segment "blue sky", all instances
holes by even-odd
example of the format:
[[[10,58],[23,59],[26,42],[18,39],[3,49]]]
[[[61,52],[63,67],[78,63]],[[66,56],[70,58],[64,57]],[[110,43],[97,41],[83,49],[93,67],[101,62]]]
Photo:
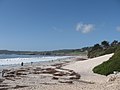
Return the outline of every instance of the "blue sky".
[[[95,44],[104,40],[108,40],[110,42],[114,40],[119,40],[120,42],[120,0],[0,0],[0,49],[15,50],[32,50],[37,51],[52,50],[61,49],[80,48],[86,46],[90,46]]]

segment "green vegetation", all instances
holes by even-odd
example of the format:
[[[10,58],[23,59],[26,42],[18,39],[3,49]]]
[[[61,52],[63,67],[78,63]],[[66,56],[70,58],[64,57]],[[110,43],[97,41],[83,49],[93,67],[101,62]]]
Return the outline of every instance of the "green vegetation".
[[[107,41],[102,41],[101,44],[96,44],[92,47],[89,49],[88,54],[89,59],[90,58],[97,57],[102,55],[114,53],[114,55],[107,61],[97,66],[93,69],[93,72],[96,73],[104,75],[108,75],[113,73],[113,71],[119,71],[120,73],[120,42],[119,42],[116,40],[114,40],[111,44]]]
[[[101,44],[96,44],[92,47],[91,48],[88,52],[88,57],[90,58],[97,57],[102,55],[114,53],[114,55],[110,58],[111,59],[97,66],[93,69],[93,72],[96,73],[104,75],[108,75],[112,73],[114,72],[112,71],[120,71],[120,42],[119,42],[115,40],[110,44],[108,41],[102,41]]]
[[[88,52],[88,57],[91,58],[96,57],[107,54],[114,53],[116,50],[119,45],[120,47],[120,42],[119,42],[115,40],[114,40],[110,45],[108,41],[104,41],[100,43],[102,44],[96,44],[92,47],[91,48]]]
[[[85,47],[87,48],[77,49],[68,49],[60,50],[50,51],[46,51],[49,52],[50,55],[87,55],[87,49],[89,48]]]
[[[97,66],[93,69],[93,72],[104,75],[108,75],[113,73],[113,71],[119,71],[120,73],[120,46],[118,46],[116,52],[115,50],[115,55],[114,53],[113,57],[109,58],[111,59]]]
[[[25,55],[48,55],[55,56],[53,55],[59,56],[72,55],[70,56],[75,55],[87,55],[87,50],[88,52],[89,47],[83,47],[85,48],[77,49],[67,49],[61,50],[47,51],[40,51],[42,52],[34,51],[12,51],[4,50],[0,50],[0,54],[12,54]]]

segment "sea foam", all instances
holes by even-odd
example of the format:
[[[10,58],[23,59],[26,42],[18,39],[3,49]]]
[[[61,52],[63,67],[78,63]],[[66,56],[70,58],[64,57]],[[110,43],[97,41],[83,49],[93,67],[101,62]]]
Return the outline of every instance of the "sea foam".
[[[17,64],[21,64],[21,62],[26,63],[37,62],[46,61],[50,61],[60,59],[64,59],[69,57],[71,56],[39,56],[41,57],[37,57],[23,58],[12,58],[0,59],[0,65],[4,65]]]

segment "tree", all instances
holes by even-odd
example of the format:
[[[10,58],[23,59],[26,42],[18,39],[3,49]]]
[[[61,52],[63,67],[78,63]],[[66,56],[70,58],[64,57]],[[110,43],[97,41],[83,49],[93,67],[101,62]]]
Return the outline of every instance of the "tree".
[[[95,50],[102,49],[101,45],[97,44],[95,44],[92,49],[93,50]]]
[[[111,46],[115,46],[118,45],[119,42],[116,40],[114,40],[111,44]]]
[[[107,48],[110,46],[108,41],[102,41],[101,43],[102,47],[106,49]]]
[[[118,42],[118,46],[120,46],[120,42]]]

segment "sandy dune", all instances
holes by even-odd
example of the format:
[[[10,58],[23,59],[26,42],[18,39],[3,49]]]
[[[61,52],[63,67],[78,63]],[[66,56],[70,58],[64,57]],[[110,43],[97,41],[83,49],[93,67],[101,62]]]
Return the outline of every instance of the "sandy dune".
[[[110,54],[106,55],[94,58],[83,61],[79,61],[74,63],[70,63],[69,65],[63,67],[63,68],[68,69],[69,69],[73,70],[81,75],[81,79],[84,80],[86,80],[96,82],[104,82],[106,79],[106,77],[101,75],[96,74],[92,72],[92,69],[96,66],[104,62],[105,61],[109,60],[109,58],[113,56],[113,54]]]

